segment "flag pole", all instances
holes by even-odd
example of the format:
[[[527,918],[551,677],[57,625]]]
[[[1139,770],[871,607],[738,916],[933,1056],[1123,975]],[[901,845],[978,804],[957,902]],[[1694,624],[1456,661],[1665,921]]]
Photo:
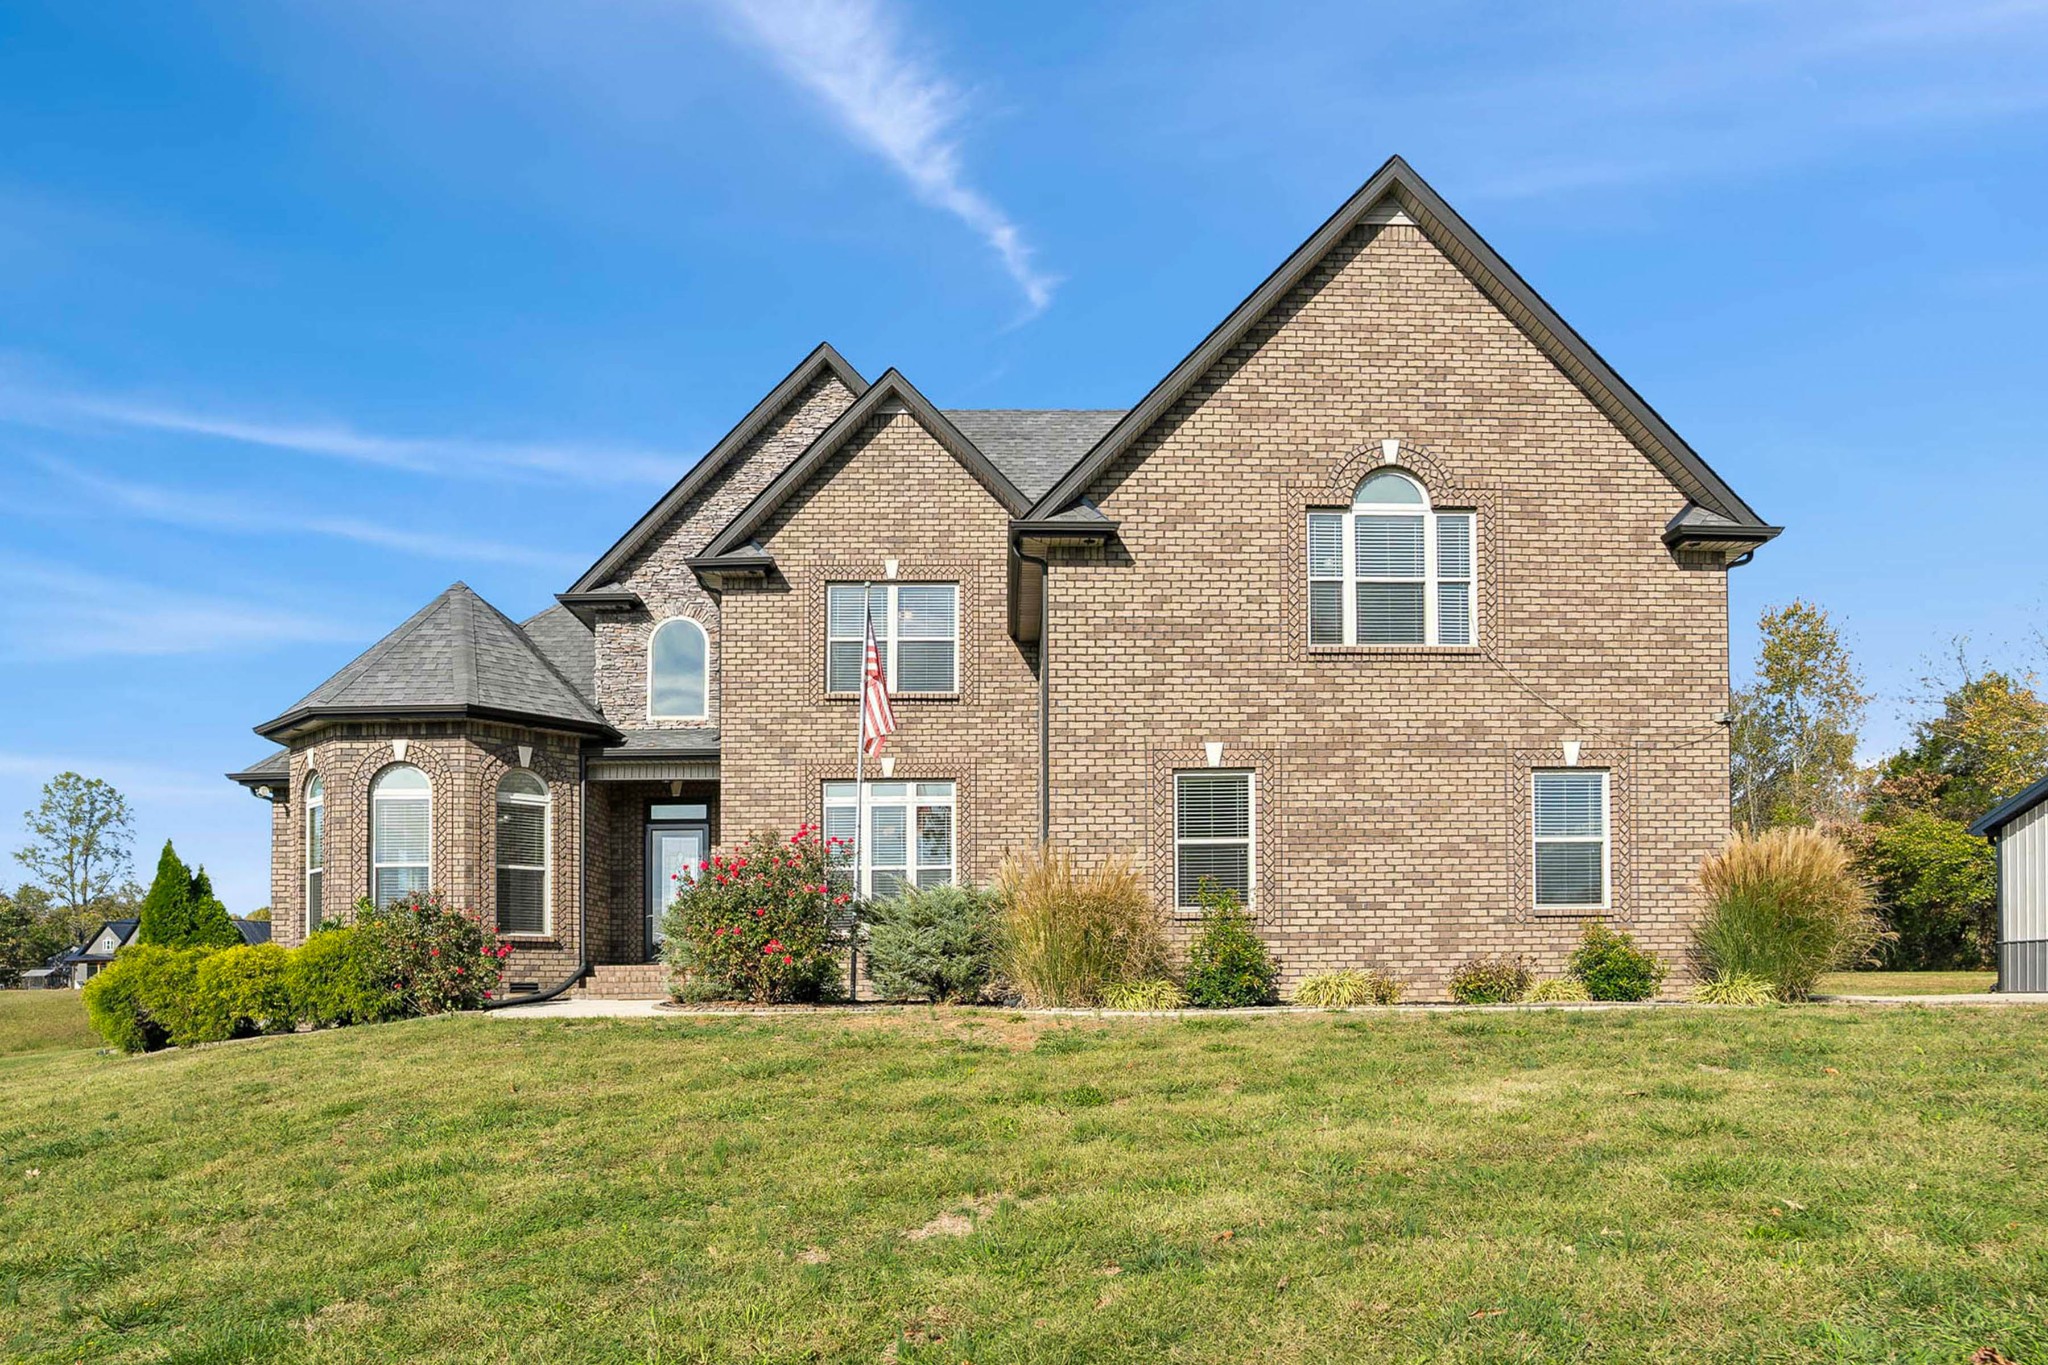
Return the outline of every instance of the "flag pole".
[[[860,680],[856,703],[856,793],[852,898],[850,903],[857,909],[849,928],[849,1001],[858,1001],[858,911],[863,883],[865,793],[864,770],[867,697],[866,649],[871,630],[871,582],[862,583],[864,622],[859,670]]]

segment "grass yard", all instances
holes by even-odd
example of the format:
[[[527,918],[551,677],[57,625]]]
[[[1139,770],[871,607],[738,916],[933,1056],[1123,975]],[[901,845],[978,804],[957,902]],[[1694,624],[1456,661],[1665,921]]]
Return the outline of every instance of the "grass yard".
[[[14,1058],[0,1091],[0,1357],[38,1361],[975,1361],[1960,1361],[1987,1344],[2024,1363],[2048,1356],[2048,1011],[1799,1009],[1030,1020],[998,1011],[624,1022],[439,1019],[127,1059],[83,1051]]]
[[[68,990],[0,990],[0,1060],[24,1054],[48,1051],[101,1047],[103,1042],[89,1024],[80,991]]]
[[[1825,974],[1819,981],[1817,991],[1822,994],[1851,994],[1896,996],[1979,993],[1993,990],[1997,974],[1992,971],[1857,971]]]

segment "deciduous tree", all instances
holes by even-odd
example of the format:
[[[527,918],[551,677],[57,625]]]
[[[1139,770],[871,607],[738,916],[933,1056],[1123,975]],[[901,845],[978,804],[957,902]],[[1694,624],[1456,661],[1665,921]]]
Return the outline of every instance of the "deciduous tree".
[[[1859,778],[1855,755],[1860,728],[1869,699],[1849,651],[1825,610],[1797,598],[1787,606],[1765,610],[1760,620],[1761,640],[1754,683],[1733,696],[1732,799],[1736,822],[1751,830],[1845,819],[1852,815]]]
[[[64,771],[44,785],[40,804],[23,817],[31,840],[14,855],[48,893],[75,932],[89,932],[107,901],[126,883],[131,868],[132,816],[125,798],[106,781]]]

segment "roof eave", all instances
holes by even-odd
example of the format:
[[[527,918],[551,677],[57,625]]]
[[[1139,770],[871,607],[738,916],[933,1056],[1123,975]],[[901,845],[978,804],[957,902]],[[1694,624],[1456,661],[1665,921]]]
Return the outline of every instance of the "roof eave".
[[[482,705],[433,703],[412,705],[394,704],[301,707],[255,727],[255,733],[280,744],[327,723],[352,720],[486,720],[582,735],[594,735],[614,742],[623,736],[607,722],[584,720]]]
[[[1996,805],[1969,826],[1969,832],[1980,837],[1993,838],[2008,824],[2048,799],[2048,778],[2043,778]]]
[[[594,626],[596,618],[603,613],[634,611],[644,609],[643,599],[635,592],[621,587],[583,592],[567,592],[556,594],[556,601],[568,610],[586,625]]]

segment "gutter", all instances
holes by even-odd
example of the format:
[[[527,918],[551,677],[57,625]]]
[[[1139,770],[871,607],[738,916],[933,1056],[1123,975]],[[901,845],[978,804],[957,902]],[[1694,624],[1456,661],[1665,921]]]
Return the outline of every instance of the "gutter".
[[[588,796],[587,757],[579,753],[579,866],[577,919],[578,929],[579,961],[573,973],[547,991],[487,1001],[480,1008],[485,1012],[519,1005],[539,1004],[558,998],[578,983],[590,969],[587,931],[588,875]]]

